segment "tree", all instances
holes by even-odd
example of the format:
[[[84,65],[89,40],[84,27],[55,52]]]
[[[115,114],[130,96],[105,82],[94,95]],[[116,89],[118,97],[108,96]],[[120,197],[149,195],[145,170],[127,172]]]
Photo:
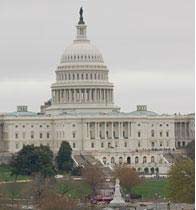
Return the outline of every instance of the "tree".
[[[57,155],[56,160],[58,170],[63,171],[70,172],[73,168],[73,160],[71,156],[72,152],[72,148],[70,146],[68,142],[64,141],[61,144],[60,148]]]
[[[126,192],[130,192],[132,187],[138,185],[141,181],[137,173],[134,169],[135,168],[131,168],[126,166],[121,166],[123,167],[118,167],[114,172],[114,176],[120,180],[120,184]]]
[[[12,174],[16,176],[16,179],[18,175],[31,175],[35,173],[40,173],[43,177],[52,176],[55,174],[55,170],[53,164],[53,152],[48,148],[50,147],[41,145],[40,147],[36,147],[33,145],[26,145],[15,155],[12,158],[11,164],[12,168]]]
[[[186,150],[187,156],[193,160],[195,160],[195,141],[190,141],[192,142],[188,143],[187,147],[186,145]]]
[[[194,161],[190,160],[184,160],[176,162],[171,168],[170,173],[169,171],[168,186],[168,191],[169,197],[172,201],[177,202],[193,203],[194,202],[195,194],[195,170]]]
[[[91,187],[93,194],[94,197],[96,193],[96,190],[98,186],[99,185],[105,181],[105,177],[101,169],[97,166],[96,165],[92,166],[88,165],[90,166],[85,166],[85,168],[83,168],[81,172],[82,172],[82,175],[85,180]]]
[[[54,192],[48,191],[50,192],[45,192],[45,193],[42,198],[40,204],[40,210],[66,210],[72,210],[76,209],[77,202],[72,199],[64,195],[60,195]]]

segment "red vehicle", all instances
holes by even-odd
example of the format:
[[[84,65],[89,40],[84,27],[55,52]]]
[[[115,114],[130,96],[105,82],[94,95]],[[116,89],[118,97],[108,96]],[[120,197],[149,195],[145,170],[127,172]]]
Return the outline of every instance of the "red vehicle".
[[[91,203],[94,204],[101,204],[101,203],[105,204],[109,204],[112,199],[112,197],[110,196],[103,196],[99,195],[95,197],[96,198],[91,199]]]

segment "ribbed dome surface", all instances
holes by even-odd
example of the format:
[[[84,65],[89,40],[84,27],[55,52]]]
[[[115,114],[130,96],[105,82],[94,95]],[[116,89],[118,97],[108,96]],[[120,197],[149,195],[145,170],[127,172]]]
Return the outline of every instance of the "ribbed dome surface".
[[[72,44],[66,48],[61,58],[61,65],[62,63],[79,62],[90,62],[103,63],[103,59],[102,55],[98,49],[97,48],[97,47],[91,44],[90,41],[86,40],[84,41],[74,41],[73,44]]]

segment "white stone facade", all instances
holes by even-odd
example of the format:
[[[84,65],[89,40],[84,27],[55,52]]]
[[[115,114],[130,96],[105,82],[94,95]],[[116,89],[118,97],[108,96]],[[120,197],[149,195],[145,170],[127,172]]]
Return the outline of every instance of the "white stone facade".
[[[68,141],[73,149],[74,154],[89,154],[100,160],[105,166],[112,166],[116,164],[126,163],[134,167],[139,171],[167,173],[170,163],[165,159],[164,154],[175,150],[176,146],[180,146],[178,142],[184,142],[183,147],[194,138],[194,115],[159,115],[154,112],[148,111],[146,106],[138,106],[136,111],[128,113],[120,112],[120,108],[114,105],[113,88],[113,84],[109,82],[108,77],[109,71],[104,63],[103,58],[98,49],[87,40],[86,33],[87,26],[83,23],[79,22],[77,26],[77,35],[72,45],[66,48],[59,65],[56,70],[56,82],[52,84],[52,99],[43,106],[39,114],[28,111],[26,106],[19,106],[17,112],[9,113],[0,115],[0,152],[5,152],[14,153],[18,151],[25,145],[29,144],[40,145],[40,144],[47,145],[56,153],[60,146],[62,141]]]

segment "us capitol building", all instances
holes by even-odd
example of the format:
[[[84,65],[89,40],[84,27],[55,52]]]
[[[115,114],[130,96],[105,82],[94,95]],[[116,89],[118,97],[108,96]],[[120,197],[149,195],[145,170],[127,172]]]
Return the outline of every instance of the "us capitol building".
[[[137,171],[147,173],[167,173],[171,163],[168,158],[179,148],[186,146],[190,141],[194,140],[194,114],[180,115],[181,114],[167,115],[162,115],[148,110],[146,105],[138,105],[136,110],[128,113],[121,112],[119,107],[114,104],[114,96],[113,85],[108,79],[109,70],[104,62],[103,57],[99,50],[87,39],[87,26],[83,19],[83,11],[81,7],[79,21],[76,27],[77,32],[76,37],[72,44],[66,48],[56,69],[56,80],[51,87],[51,100],[42,105],[40,113],[29,112],[27,106],[18,106],[16,112],[0,114],[0,155],[15,153],[22,149],[23,145],[31,144],[38,145],[49,145],[52,150],[56,153],[60,146],[62,141],[68,141],[73,149],[73,158],[77,161],[80,156],[88,156],[97,159],[105,166],[114,167],[112,166],[124,163],[133,166]]]

